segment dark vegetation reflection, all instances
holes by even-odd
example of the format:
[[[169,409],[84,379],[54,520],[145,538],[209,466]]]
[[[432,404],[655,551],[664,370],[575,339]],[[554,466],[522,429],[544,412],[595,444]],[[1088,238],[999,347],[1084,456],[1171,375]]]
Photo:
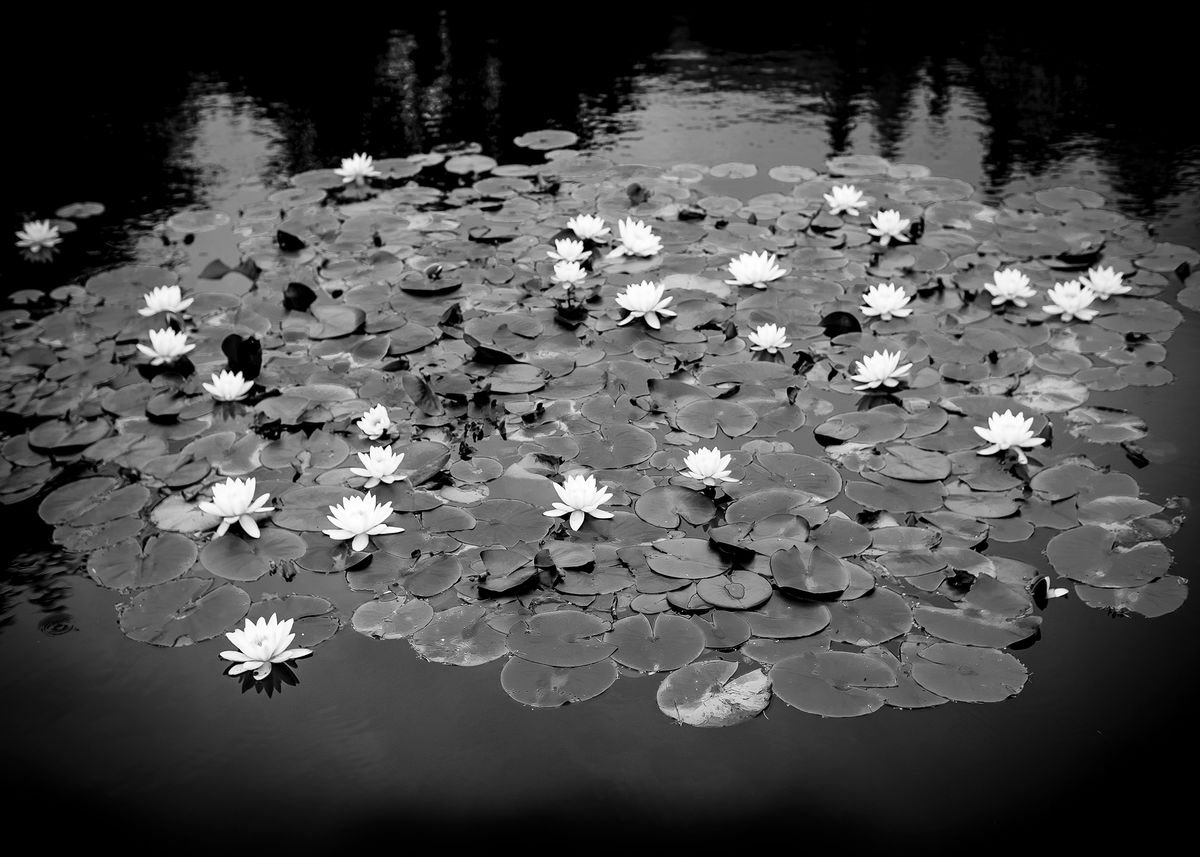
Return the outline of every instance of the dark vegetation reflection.
[[[29,165],[8,174],[11,227],[70,202],[94,198],[110,207],[102,221],[64,242],[65,265],[21,265],[18,254],[3,253],[7,292],[18,270],[23,285],[50,284],[77,260],[86,269],[115,264],[133,256],[133,228],[150,225],[181,206],[211,203],[205,189],[243,179],[188,155],[212,95],[222,95],[236,117],[269,133],[268,181],[302,170],[333,165],[353,151],[393,157],[460,142],[476,142],[500,160],[529,160],[511,141],[525,131],[546,127],[575,130],[583,146],[600,145],[631,128],[627,113],[638,104],[640,82],[652,76],[675,80],[720,95],[756,91],[782,107],[771,121],[818,118],[826,130],[826,152],[804,154],[811,160],[850,151],[855,127],[869,121],[879,154],[895,159],[919,103],[934,127],[946,121],[953,90],[962,92],[983,132],[982,172],[992,193],[1020,175],[1036,177],[1082,154],[1098,162],[1129,214],[1154,219],[1170,195],[1197,187],[1200,162],[1196,137],[1180,120],[1174,80],[1187,79],[1183,51],[1162,50],[1156,21],[1123,21],[1118,56],[1111,29],[1074,20],[1069,28],[1001,21],[981,30],[928,25],[899,33],[895,21],[870,16],[741,18],[674,15],[644,9],[600,50],[546,52],[544,45],[565,45],[564,33],[597,25],[567,16],[478,16],[471,11],[406,10],[400,27],[357,27],[352,37],[314,42],[311,26],[272,22],[266,36],[238,49],[215,41],[211,31],[172,32],[169,39],[153,39],[79,23],[22,32],[23,51],[6,52],[10,80],[20,80],[36,55],[40,97],[21,99],[20,134],[8,136],[9,164]],[[742,121],[716,109],[713,123]]]

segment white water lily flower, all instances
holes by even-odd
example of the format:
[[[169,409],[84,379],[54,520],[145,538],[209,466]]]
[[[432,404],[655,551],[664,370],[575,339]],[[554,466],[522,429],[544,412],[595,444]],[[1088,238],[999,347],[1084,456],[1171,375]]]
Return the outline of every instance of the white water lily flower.
[[[373,158],[364,154],[355,154],[351,157],[341,159],[341,167],[333,171],[342,177],[343,183],[349,183],[364,184],[367,178],[378,177],[382,174],[373,166]]]
[[[378,404],[362,414],[364,415],[355,423],[363,432],[366,437],[371,440],[376,440],[386,433],[392,426],[392,422],[386,408],[382,404]]]
[[[664,297],[665,286],[644,280],[638,284],[629,284],[623,293],[615,297],[616,302],[630,313],[617,324],[624,325],[638,318],[643,318],[652,329],[660,329],[661,324],[658,316],[671,317],[677,315],[674,311],[664,308],[672,301],[674,297]]]
[[[1122,283],[1123,275],[1110,267],[1094,267],[1089,269],[1088,274],[1080,278],[1081,284],[1089,288],[1101,300],[1107,300],[1110,296],[1125,294],[1131,292],[1133,288]]]
[[[605,221],[596,215],[582,214],[568,220],[567,227],[573,231],[579,239],[589,239],[598,243],[606,240],[610,233],[610,228],[605,225]]]
[[[272,665],[311,655],[311,650],[302,648],[288,649],[296,635],[292,633],[293,619],[278,621],[274,612],[269,620],[261,617],[254,624],[247,618],[243,629],[229,632],[225,635],[238,650],[219,653],[221,658],[239,663],[230,670],[230,675],[236,675],[255,669],[254,680],[264,679],[271,671]]]
[[[613,513],[599,509],[600,505],[611,500],[613,495],[609,491],[598,486],[593,474],[586,477],[576,474],[567,477],[563,485],[552,483],[561,501],[553,503],[554,509],[542,513],[546,516],[555,517],[570,515],[569,524],[572,530],[578,530],[588,514],[598,518],[606,519],[614,517]]]
[[[859,390],[873,389],[882,386],[890,388],[897,386],[901,377],[907,374],[913,364],[898,365],[902,355],[901,350],[894,353],[885,350],[876,352],[855,363],[856,374],[850,375],[850,379],[861,383],[853,388]]]
[[[591,251],[585,249],[583,242],[570,239],[560,239],[555,242],[555,250],[547,252],[548,257],[563,262],[581,262],[591,255]]]
[[[1036,291],[1030,284],[1029,278],[1018,269],[1012,267],[1002,270],[998,270],[994,273],[992,282],[985,284],[984,288],[993,296],[991,302],[992,306],[999,306],[1007,302],[1012,302],[1015,306],[1023,308],[1029,306],[1026,299],[1036,297]]]
[[[751,343],[750,351],[765,351],[769,354],[775,354],[780,350],[791,345],[787,338],[786,328],[769,323],[761,325],[754,331],[749,334],[748,338]]]
[[[351,548],[356,551],[362,551],[367,547],[370,536],[404,532],[403,528],[388,525],[384,523],[393,513],[392,504],[388,502],[380,504],[372,493],[368,492],[363,497],[344,497],[341,505],[330,505],[327,518],[336,528],[322,531],[329,537],[336,540],[352,539]]]
[[[169,286],[159,286],[144,295],[145,307],[138,310],[140,316],[149,317],[161,312],[173,312],[180,313],[185,310],[194,302],[194,298],[183,299],[181,287],[175,285]]]
[[[873,228],[868,228],[867,232],[878,238],[881,245],[886,247],[890,241],[907,242],[912,239],[903,234],[912,222],[908,219],[902,218],[897,210],[888,209],[870,217]]]
[[[231,372],[227,370],[212,374],[212,383],[203,383],[202,388],[218,401],[237,401],[245,397],[254,386],[254,382],[245,380],[241,372]]]
[[[641,220],[635,220],[631,217],[619,221],[618,226],[620,245],[608,254],[606,258],[612,258],[624,255],[648,257],[658,254],[662,250],[661,239],[653,233],[652,228]]]
[[[256,480],[252,477],[241,480],[230,477],[223,483],[212,485],[213,501],[200,501],[197,506],[201,511],[213,515],[220,516],[222,520],[215,534],[217,538],[225,534],[232,524],[239,523],[244,533],[253,538],[258,538],[261,533],[253,515],[274,510],[265,505],[271,495],[264,493],[255,498]]]
[[[1030,586],[1031,591],[1037,596],[1039,588],[1044,589],[1044,597],[1048,599],[1064,597],[1069,594],[1069,590],[1061,587],[1051,587],[1049,575],[1041,575],[1034,580]]]
[[[1096,293],[1078,281],[1074,280],[1055,284],[1046,294],[1052,304],[1041,307],[1044,313],[1060,316],[1064,322],[1077,318],[1082,321],[1088,322],[1098,314],[1097,310],[1088,308],[1096,298]]]
[[[43,249],[49,249],[62,242],[58,227],[51,225],[50,220],[25,222],[23,228],[16,232],[17,239],[16,246],[26,248],[30,253],[36,254]]]
[[[831,193],[823,195],[831,214],[836,215],[843,212],[856,216],[860,213],[860,209],[867,204],[861,192],[853,185],[838,186],[834,185]]]
[[[702,448],[688,452],[685,458],[684,467],[680,471],[683,476],[698,480],[711,487],[723,482],[728,483],[740,481],[730,477],[728,468],[731,460],[731,455],[723,455],[717,447],[712,448]]]
[[[368,453],[356,453],[364,467],[351,469],[352,474],[367,478],[364,488],[369,489],[381,484],[388,484],[405,479],[404,474],[397,474],[396,471],[404,459],[404,453],[395,453],[388,447],[372,446]]]
[[[570,261],[560,261],[555,264],[552,280],[567,289],[572,288],[586,279],[587,273],[578,262]]]
[[[990,445],[978,451],[978,455],[988,455],[1010,449],[1015,449],[1020,463],[1025,464],[1027,460],[1022,448],[1033,448],[1044,443],[1045,438],[1035,437],[1032,431],[1033,418],[1025,418],[1022,411],[1014,415],[1009,409],[1002,414],[995,412],[988,418],[988,427],[974,426],[974,431]]]
[[[756,288],[765,289],[767,283],[785,276],[787,271],[777,266],[777,257],[762,250],[761,254],[755,253],[745,253],[741,254],[729,263],[728,267],[733,279],[724,281],[728,284],[752,285]]]
[[[911,300],[902,287],[898,287],[891,283],[882,283],[871,287],[865,292],[863,298],[864,304],[860,308],[865,316],[878,316],[881,320],[886,321],[891,319],[907,317],[912,313],[912,309],[906,306]]]
[[[150,347],[138,342],[137,347],[144,355],[151,357],[151,365],[160,365],[175,361],[195,348],[194,344],[187,344],[187,334],[168,327],[160,330],[149,331]]]

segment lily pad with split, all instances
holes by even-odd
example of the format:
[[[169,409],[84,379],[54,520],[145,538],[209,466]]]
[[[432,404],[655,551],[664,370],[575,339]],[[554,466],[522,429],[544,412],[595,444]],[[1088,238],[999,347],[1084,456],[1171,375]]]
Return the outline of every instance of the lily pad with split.
[[[912,676],[921,686],[932,693],[953,701],[968,702],[998,702],[1021,692],[1028,677],[1025,667],[1012,655],[995,649],[961,645],[947,642],[928,645],[905,644],[903,648],[904,660],[910,664]]]
[[[355,611],[351,619],[352,628],[360,633],[378,639],[397,639],[406,638],[427,625],[433,619],[435,612],[426,600],[415,598],[400,598],[402,599],[369,601],[359,606]]]
[[[512,653],[526,660],[552,667],[578,667],[596,663],[606,659],[617,650],[616,644],[599,638],[611,629],[609,625],[595,616],[575,610],[559,610],[534,616],[517,624],[509,632],[506,645]]]
[[[495,660],[508,652],[506,637],[489,626],[487,610],[476,604],[467,604],[450,608],[438,613],[424,626],[409,636],[409,642],[421,657],[434,662],[466,667],[475,666]]]
[[[506,693],[517,702],[536,708],[550,708],[594,699],[614,684],[619,675],[616,665],[610,659],[575,667],[557,667],[533,662],[514,656],[507,661],[501,673],[501,684]]]
[[[117,606],[118,620],[123,634],[137,641],[168,647],[190,645],[212,638],[234,626],[245,616],[250,605],[250,596],[243,590],[231,584],[196,578],[184,578],[166,582],[142,591],[130,603]]]
[[[786,703],[802,711],[826,717],[854,717],[871,713],[884,705],[882,689],[896,687],[898,683],[894,670],[881,659],[867,654],[837,651],[819,651],[790,656],[776,663],[769,672],[775,694]]]
[[[655,616],[653,623],[640,613],[617,621],[605,638],[606,642],[616,646],[611,658],[619,664],[646,673],[674,670],[694,660],[705,648],[705,638],[701,631],[686,618],[666,613]]]

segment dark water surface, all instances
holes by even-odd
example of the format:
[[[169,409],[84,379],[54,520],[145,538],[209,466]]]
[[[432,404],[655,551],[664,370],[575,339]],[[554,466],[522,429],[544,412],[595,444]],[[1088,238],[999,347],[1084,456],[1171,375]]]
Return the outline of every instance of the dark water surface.
[[[222,675],[223,638],[184,651],[137,644],[116,629],[113,594],[43,551],[50,534],[27,503],[8,512],[0,585],[0,763],[21,794],[8,811],[19,828],[37,811],[55,819],[36,828],[45,848],[77,839],[172,851],[271,842],[299,850],[318,845],[411,847],[436,836],[455,849],[490,849],[510,838],[530,848],[622,850],[664,835],[679,846],[736,834],[745,847],[888,844],[905,852],[1040,842],[1051,830],[1075,843],[1155,840],[1185,827],[1195,796],[1165,787],[1164,773],[1195,759],[1194,714],[1185,702],[1197,677],[1197,599],[1159,620],[1116,619],[1071,599],[1049,605],[1040,642],[1019,655],[1032,677],[1020,696],[1002,703],[881,712],[856,720],[822,720],[774,702],[764,717],[726,731],[679,728],[655,709],[656,678],[623,678],[597,701],[550,711],[528,711],[502,694],[499,661],[467,670],[422,662],[404,642],[379,643],[345,628],[298,668],[300,684],[268,699]],[[539,157],[511,145],[513,136],[547,126],[575,130],[585,146],[637,164],[755,162],[760,175],[737,183],[739,196],[787,189],[765,174],[778,163],[814,167],[838,153],[877,154],[975,184],[986,203],[1028,189],[1067,183],[1098,190],[1114,208],[1153,223],[1160,240],[1200,246],[1200,145],[1180,105],[1186,55],[1151,44],[1152,23],[1067,30],[912,34],[896,21],[696,20],[651,14],[636,27],[617,18],[513,23],[417,11],[398,29],[360,26],[326,42],[313,39],[338,21],[275,25],[248,39],[197,31],[158,41],[116,36],[99,42],[86,27],[29,35],[45,97],[23,100],[18,133],[8,135],[7,215],[12,229],[69,202],[98,199],[109,212],[66,240],[54,265],[29,265],[7,250],[0,254],[0,290],[54,286],[140,257],[164,217],[186,206],[236,209],[299,170],[331,166],[354,151],[395,157],[473,140],[504,164]],[[1127,407],[1147,421],[1163,460],[1135,473],[1149,500],[1194,494],[1199,474],[1192,423],[1200,391],[1200,342],[1194,313],[1168,345],[1174,384],[1093,396],[1092,403]],[[1192,520],[1169,543],[1181,575],[1189,575],[1200,531]],[[1120,452],[1063,437],[1055,446],[1134,473]],[[333,574],[311,590],[334,601],[345,617],[362,598]],[[1046,567],[1040,540],[1005,553]],[[575,52],[571,38],[598,45]]]

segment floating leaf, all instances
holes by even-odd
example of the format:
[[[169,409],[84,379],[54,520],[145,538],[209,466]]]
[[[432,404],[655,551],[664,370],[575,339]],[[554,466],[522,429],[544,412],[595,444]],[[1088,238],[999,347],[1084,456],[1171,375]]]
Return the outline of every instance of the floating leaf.
[[[755,670],[731,680],[738,666],[728,661],[714,660],[690,664],[672,673],[660,684],[656,696],[659,708],[667,716],[687,725],[709,728],[736,725],[751,719],[767,708],[771,694],[771,680],[760,670]]]
[[[179,646],[190,645],[214,637],[232,627],[245,616],[250,604],[250,597],[245,591],[231,584],[193,578],[184,578],[163,583],[142,591],[128,604],[118,606],[118,617],[121,630],[132,639],[161,646]]]

